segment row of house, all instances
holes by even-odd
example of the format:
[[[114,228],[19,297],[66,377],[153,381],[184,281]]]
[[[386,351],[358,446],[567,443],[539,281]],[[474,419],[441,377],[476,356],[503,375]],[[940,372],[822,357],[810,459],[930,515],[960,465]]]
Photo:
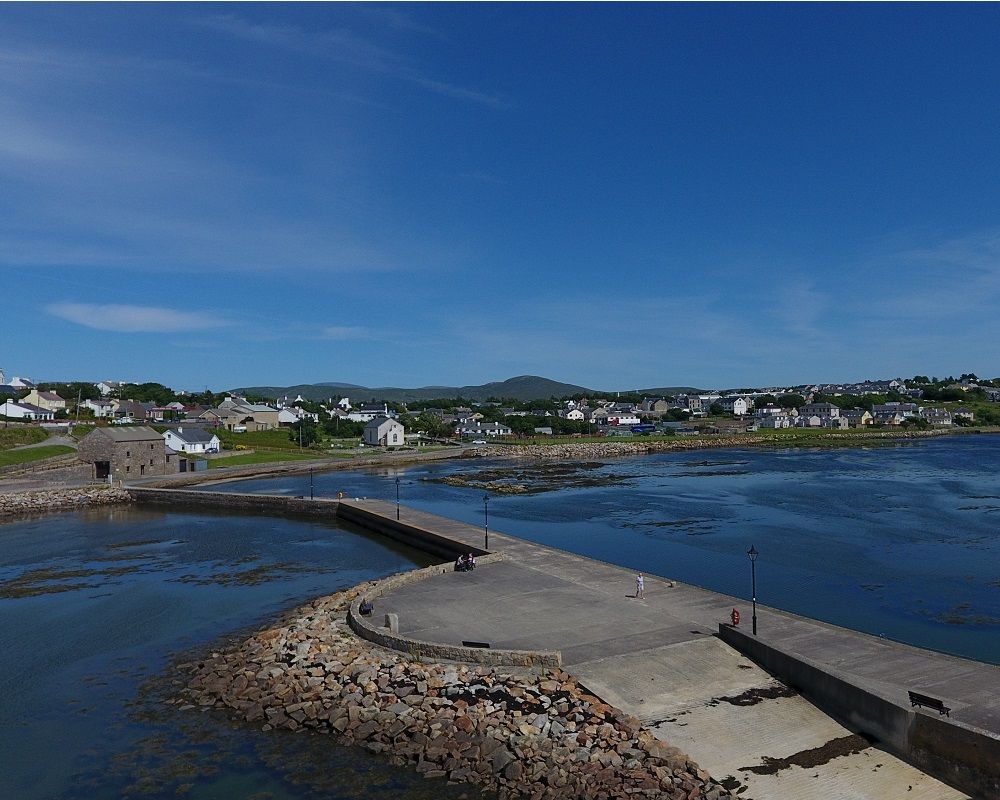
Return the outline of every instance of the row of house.
[[[782,408],[772,405],[761,408],[756,412],[753,427],[760,429],[776,429],[794,427],[816,427],[845,429],[851,427],[862,427],[872,425],[903,425],[907,420],[916,419],[923,420],[933,426],[952,426],[956,419],[974,420],[974,412],[964,409],[951,412],[944,408],[924,407],[908,402],[890,402],[874,405],[871,411],[859,408],[843,409],[831,403],[809,403],[797,409]]]

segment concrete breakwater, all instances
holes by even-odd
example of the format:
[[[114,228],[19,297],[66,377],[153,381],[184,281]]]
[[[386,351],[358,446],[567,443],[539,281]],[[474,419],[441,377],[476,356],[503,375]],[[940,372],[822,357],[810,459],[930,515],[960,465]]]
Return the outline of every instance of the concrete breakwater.
[[[320,599],[291,613],[277,624],[207,658],[180,666],[186,677],[174,703],[184,709],[216,707],[266,731],[277,728],[331,734],[391,758],[396,765],[413,767],[427,776],[474,784],[508,798],[704,798],[708,800],[735,797],[677,749],[656,738],[639,720],[601,701],[562,670],[518,673],[486,666],[424,663],[357,638],[344,621],[349,606],[368,586],[363,586]]]
[[[108,486],[69,488],[64,489],[0,494],[0,517],[60,511],[92,506],[105,506],[132,502],[132,498],[127,490]]]

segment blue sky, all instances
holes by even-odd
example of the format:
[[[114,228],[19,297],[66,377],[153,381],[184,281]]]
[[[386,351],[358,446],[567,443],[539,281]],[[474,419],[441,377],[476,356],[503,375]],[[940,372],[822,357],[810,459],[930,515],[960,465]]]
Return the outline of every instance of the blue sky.
[[[952,373],[1000,374],[1000,58],[1000,8],[995,5],[571,5],[7,4],[0,11],[0,364],[10,378],[155,380],[187,389],[341,381],[371,386],[463,385],[529,373],[608,390],[683,384],[717,387]]]

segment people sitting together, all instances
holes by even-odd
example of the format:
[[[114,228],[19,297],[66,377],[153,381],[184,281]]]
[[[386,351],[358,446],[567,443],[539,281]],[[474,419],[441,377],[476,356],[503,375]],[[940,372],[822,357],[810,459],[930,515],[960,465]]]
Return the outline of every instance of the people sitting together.
[[[472,571],[475,567],[475,559],[472,553],[467,554],[469,555],[460,555],[456,561],[455,566],[455,571]]]

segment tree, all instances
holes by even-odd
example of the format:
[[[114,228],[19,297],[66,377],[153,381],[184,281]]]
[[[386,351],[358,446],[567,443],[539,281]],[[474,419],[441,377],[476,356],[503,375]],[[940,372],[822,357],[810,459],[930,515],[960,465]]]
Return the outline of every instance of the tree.
[[[291,425],[289,429],[289,438],[292,442],[300,444],[303,447],[308,447],[318,441],[319,437],[319,430],[317,424],[310,419],[303,419]]]
[[[709,413],[714,416],[719,416],[725,413],[723,406],[717,401],[711,404],[709,409]]]
[[[797,409],[806,404],[805,398],[801,394],[793,393],[783,394],[777,397],[776,404],[784,408],[789,408],[793,407]]]

